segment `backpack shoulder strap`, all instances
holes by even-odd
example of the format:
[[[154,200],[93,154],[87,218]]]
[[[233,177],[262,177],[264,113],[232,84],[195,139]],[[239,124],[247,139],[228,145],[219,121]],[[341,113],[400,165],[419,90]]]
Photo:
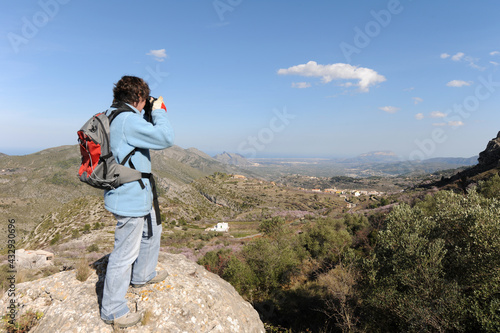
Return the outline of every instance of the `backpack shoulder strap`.
[[[125,103],[123,102],[116,102],[111,105],[111,107],[117,108],[116,109],[115,111],[114,109],[108,117],[109,121],[109,124],[120,114],[124,112],[135,112],[134,110]]]

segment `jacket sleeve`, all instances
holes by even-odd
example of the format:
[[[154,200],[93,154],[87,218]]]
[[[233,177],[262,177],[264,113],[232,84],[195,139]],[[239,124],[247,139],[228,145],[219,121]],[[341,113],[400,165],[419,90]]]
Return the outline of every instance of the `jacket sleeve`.
[[[153,110],[152,114],[153,118],[153,124],[146,121],[140,114],[130,114],[124,122],[124,133],[127,143],[134,147],[148,149],[154,149],[158,150],[167,148],[173,145],[174,137],[174,133],[166,114],[165,110]]]

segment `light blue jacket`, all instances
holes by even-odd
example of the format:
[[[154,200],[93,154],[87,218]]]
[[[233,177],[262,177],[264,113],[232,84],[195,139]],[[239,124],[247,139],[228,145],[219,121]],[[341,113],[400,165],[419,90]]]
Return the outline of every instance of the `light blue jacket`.
[[[144,115],[137,110],[133,106],[129,105],[135,112],[121,112],[112,122],[110,126],[110,148],[118,163],[122,161],[135,147],[139,148],[136,152],[130,159],[137,170],[146,173],[151,173],[151,162],[149,149],[159,150],[167,148],[173,145],[174,137],[173,130],[167,117],[167,113],[162,109],[152,110],[153,124],[144,120]],[[112,213],[123,216],[136,217],[146,216],[150,213],[153,198],[151,186],[148,179],[142,179],[145,186],[143,190],[138,181],[126,183],[113,190],[105,190],[104,197],[105,208]],[[115,108],[110,108],[105,112],[108,116]],[[128,161],[125,165],[130,166]]]

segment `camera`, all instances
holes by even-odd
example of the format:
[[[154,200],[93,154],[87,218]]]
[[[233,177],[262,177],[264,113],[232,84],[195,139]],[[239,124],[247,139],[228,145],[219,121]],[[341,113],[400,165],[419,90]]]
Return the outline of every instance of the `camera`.
[[[152,107],[157,98],[150,96],[146,99],[146,103],[144,109],[145,114],[145,118],[147,121],[152,123]]]

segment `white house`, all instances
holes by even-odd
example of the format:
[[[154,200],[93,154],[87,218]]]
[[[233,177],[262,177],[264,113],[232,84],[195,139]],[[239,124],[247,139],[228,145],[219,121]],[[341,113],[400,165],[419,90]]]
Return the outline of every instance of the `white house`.
[[[227,222],[219,222],[221,223],[217,223],[217,225],[212,228],[209,228],[208,231],[224,232],[228,232],[229,230],[229,226]]]

